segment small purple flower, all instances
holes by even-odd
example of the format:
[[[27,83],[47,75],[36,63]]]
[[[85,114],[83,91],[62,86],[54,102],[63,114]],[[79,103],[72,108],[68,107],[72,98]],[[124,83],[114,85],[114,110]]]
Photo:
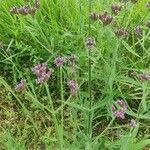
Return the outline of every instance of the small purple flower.
[[[134,119],[131,119],[130,124],[131,127],[134,128],[135,128],[137,123],[136,122]]]
[[[115,35],[118,37],[126,37],[128,34],[128,30],[124,28],[119,28],[121,29],[117,29],[115,32]]]
[[[117,100],[117,104],[125,110],[127,109],[127,106],[124,100]]]
[[[52,74],[53,73],[53,69],[49,69],[49,71],[47,72],[42,73],[44,74],[40,74],[42,75],[37,78],[37,83],[42,84],[48,81],[48,80]]]
[[[142,73],[140,74],[139,75],[139,80],[144,81],[150,81],[150,74],[146,73]]]
[[[54,64],[58,67],[63,66],[63,65],[66,61],[64,57],[59,57],[61,56],[57,57],[54,61]]]
[[[120,110],[116,110],[114,113],[114,117],[115,115],[116,117],[121,119],[125,119],[125,110],[123,109],[118,109]]]
[[[124,100],[118,100],[115,102],[117,103],[115,104],[120,106],[120,108],[116,107],[113,105],[112,106],[112,111],[114,116],[118,118],[125,119],[125,112],[127,108],[127,106]]]
[[[105,26],[111,23],[113,19],[113,18],[110,14],[109,16],[107,12],[103,12],[105,13],[99,14],[99,18],[103,24]]]
[[[76,95],[77,94],[78,86],[77,82],[75,80],[72,80],[68,81],[68,87],[69,85],[71,95]]]
[[[95,44],[96,46],[95,42],[95,38],[93,37],[89,37],[86,39],[86,43],[85,44],[88,49],[90,49],[94,48]]]
[[[54,70],[50,68],[50,69],[47,68],[47,64],[43,63],[41,64],[36,65],[33,69],[32,67],[32,71],[37,77],[37,83],[41,84],[47,82],[51,75],[52,75],[53,71]]]
[[[18,12],[18,8],[15,6],[10,9],[10,13],[15,14],[19,13]]]
[[[92,12],[89,17],[90,17],[91,20],[96,21],[98,18],[98,14],[94,12]]]
[[[142,28],[139,26],[138,25],[135,29],[135,34],[138,38],[139,37],[142,35]]]
[[[118,15],[122,8],[122,6],[117,5],[113,4],[111,7],[112,11],[114,15]]]
[[[15,86],[15,90],[18,92],[23,92],[25,90],[26,86],[26,80],[23,79],[19,82],[21,83],[19,83]]]

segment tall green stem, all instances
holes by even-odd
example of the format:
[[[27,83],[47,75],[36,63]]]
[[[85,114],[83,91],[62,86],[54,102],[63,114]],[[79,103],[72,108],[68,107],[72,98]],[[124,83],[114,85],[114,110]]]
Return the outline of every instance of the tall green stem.
[[[91,112],[92,106],[92,95],[91,86],[92,88],[91,83],[91,77],[92,73],[91,66],[91,49],[88,49],[88,77],[89,75],[88,79],[89,77],[88,82],[88,86],[89,100],[89,111],[90,109],[88,116],[88,129],[87,127],[88,131],[88,134],[91,138],[92,134],[92,110]],[[91,35],[91,20],[89,16],[89,38]],[[89,15],[91,12],[91,0],[89,0]]]
[[[63,108],[64,101],[64,97],[63,84],[63,71],[62,73],[63,69],[62,71],[62,66],[60,66],[60,87],[61,101],[61,108],[62,106],[61,111],[61,120],[62,134],[62,138],[63,140],[63,135],[64,121],[64,116],[63,118],[64,114],[64,106]]]
[[[48,98],[50,102],[52,111],[52,115],[54,123],[55,129],[56,130],[59,141],[60,146],[60,150],[63,150],[63,143],[61,135],[59,129],[59,125],[55,112],[54,108],[53,103],[50,92],[49,93],[49,89],[47,83],[45,83],[45,86]]]

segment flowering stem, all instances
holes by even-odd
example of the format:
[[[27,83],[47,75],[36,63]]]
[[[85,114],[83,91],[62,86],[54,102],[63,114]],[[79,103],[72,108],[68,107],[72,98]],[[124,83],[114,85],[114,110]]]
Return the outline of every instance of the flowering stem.
[[[63,94],[64,96],[63,87],[63,77],[62,70],[63,72],[62,67],[61,65],[60,68],[60,87],[61,101],[61,107],[62,105],[61,113],[61,123],[62,131],[62,135],[63,136],[63,125],[64,127],[63,123],[64,125],[63,119],[64,121],[63,115],[64,111],[63,108],[64,110],[63,104],[64,106],[64,98]],[[62,137],[62,140],[64,138]]]
[[[89,111],[90,109],[88,116],[88,126],[87,130],[89,130],[87,132],[90,137],[92,136],[92,114],[91,110],[92,106],[92,98],[91,83],[91,76],[92,72],[91,67],[91,49],[88,49],[88,86],[89,100]],[[91,36],[91,20],[89,16],[89,36]],[[89,15],[91,12],[91,0],[89,0]]]
[[[56,130],[59,141],[60,146],[60,150],[64,149],[63,148],[63,144],[62,139],[60,134],[58,121],[56,116],[54,108],[53,103],[50,92],[49,93],[49,89],[47,83],[45,83],[45,86],[48,98],[50,102],[52,111],[53,112],[52,115],[55,127],[55,131]]]

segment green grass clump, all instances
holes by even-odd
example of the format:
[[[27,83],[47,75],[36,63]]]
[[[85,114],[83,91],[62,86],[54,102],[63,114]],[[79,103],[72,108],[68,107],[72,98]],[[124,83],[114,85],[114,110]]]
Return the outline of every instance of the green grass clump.
[[[150,50],[150,28],[146,25],[149,18],[149,8],[145,7],[148,0],[140,0],[134,4],[130,0],[125,3],[117,1],[105,0],[100,1],[96,0],[40,0],[40,6],[36,11],[35,15],[30,14],[26,15],[18,14],[11,14],[10,9],[15,6],[19,8],[25,5],[34,6],[35,1],[25,1],[21,0],[15,1],[8,0],[2,1],[0,1],[0,115],[0,149],[17,150],[44,150],[58,149],[71,150],[106,150],[144,150],[150,148]],[[43,63],[47,63],[48,67],[54,70],[48,81],[42,84],[36,84],[36,75],[33,74],[32,69],[34,66]],[[98,14],[102,14],[105,10],[116,20],[105,27],[99,19],[95,21],[88,19],[91,12]],[[125,119],[118,119],[113,113],[112,108],[113,104],[118,110],[121,107],[115,102],[119,99],[123,99],[128,108],[125,111]],[[23,79],[26,79],[26,86],[24,92],[17,92],[14,87]],[[111,8],[112,3],[122,5],[122,9],[117,16],[112,15]],[[115,31],[121,28],[128,29],[128,36],[124,38],[115,36]],[[54,60],[60,55],[66,60],[65,64],[60,67],[55,66]],[[95,40],[94,49],[88,49],[86,41],[90,36]],[[71,85],[68,86],[70,80],[76,81],[78,85],[74,86],[75,94],[70,93],[70,89]],[[142,32],[140,36],[135,35],[135,27],[141,26]],[[136,127],[130,127],[130,119],[136,120]],[[73,63],[69,60],[73,53],[77,58]]]

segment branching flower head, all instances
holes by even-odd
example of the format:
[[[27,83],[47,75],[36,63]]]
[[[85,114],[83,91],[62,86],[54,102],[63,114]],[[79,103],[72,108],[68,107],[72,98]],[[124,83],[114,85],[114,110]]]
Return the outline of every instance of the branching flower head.
[[[118,104],[119,108],[114,106],[113,104],[112,106],[112,111],[114,116],[120,119],[125,119],[125,112],[127,108],[127,106],[124,100],[117,100],[116,103],[117,106]]]
[[[52,75],[53,71],[54,70],[50,68],[50,69],[47,68],[47,64],[44,63],[40,64],[39,64],[32,68],[32,72],[37,76],[37,81],[36,79],[37,83],[41,84],[47,82],[51,75]]]
[[[72,95],[76,95],[77,93],[78,88],[78,84],[77,84],[76,80],[70,80],[69,82],[68,80],[68,85],[70,89],[70,94]]]
[[[61,56],[57,57],[54,61],[54,64],[58,67],[63,66],[66,61],[64,57],[59,57]]]
[[[117,29],[115,32],[115,35],[118,37],[126,37],[128,34],[128,30],[124,28],[119,28],[121,29]]]
[[[99,14],[99,18],[103,24],[104,26],[108,25],[112,22],[113,18],[110,14],[109,16],[107,12],[103,12],[105,13]]]
[[[24,91],[26,87],[26,81],[27,80],[23,79],[19,82],[21,83],[19,83],[15,86],[15,90],[18,92],[24,92]]]
[[[111,7],[112,11],[114,15],[118,15],[122,8],[122,6],[113,4]]]
[[[114,113],[114,116],[121,119],[125,119],[125,110],[123,109],[118,109],[120,110],[116,110]]]

